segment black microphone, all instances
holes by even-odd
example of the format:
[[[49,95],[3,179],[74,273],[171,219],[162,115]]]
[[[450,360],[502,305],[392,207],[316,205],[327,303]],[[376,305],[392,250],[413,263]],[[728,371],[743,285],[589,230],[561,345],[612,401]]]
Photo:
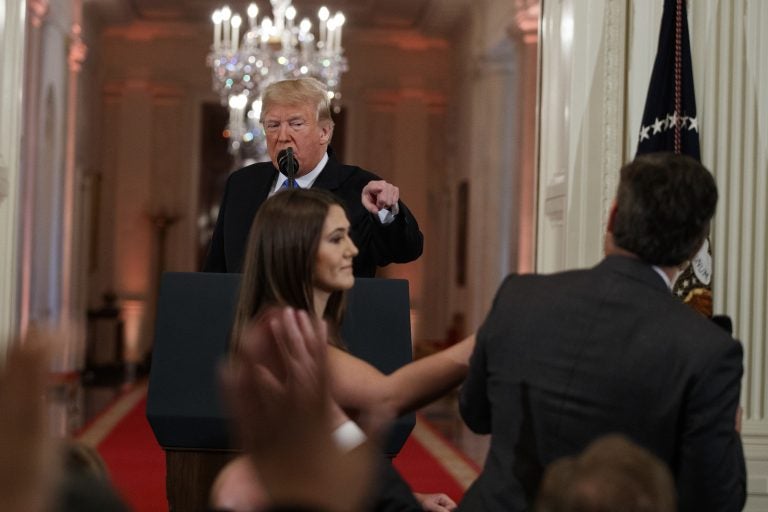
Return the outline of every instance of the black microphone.
[[[277,159],[278,163],[279,171],[288,178],[289,186],[293,189],[295,181],[295,175],[298,169],[299,164],[293,153],[293,147],[288,147],[278,153]]]
[[[725,330],[728,334],[733,335],[733,328],[732,319],[727,315],[713,315],[711,319],[714,323]]]

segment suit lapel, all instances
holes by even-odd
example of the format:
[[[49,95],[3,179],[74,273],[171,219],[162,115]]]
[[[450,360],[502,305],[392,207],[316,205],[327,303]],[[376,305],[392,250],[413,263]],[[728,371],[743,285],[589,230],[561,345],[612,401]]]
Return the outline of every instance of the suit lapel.
[[[311,187],[324,189],[332,192],[336,190],[340,187],[342,180],[342,165],[330,155],[328,161],[323,169]]]
[[[269,162],[261,168],[257,167],[254,175],[255,181],[253,192],[253,202],[257,208],[266,200],[271,190],[275,183],[276,177],[278,172],[270,162]]]

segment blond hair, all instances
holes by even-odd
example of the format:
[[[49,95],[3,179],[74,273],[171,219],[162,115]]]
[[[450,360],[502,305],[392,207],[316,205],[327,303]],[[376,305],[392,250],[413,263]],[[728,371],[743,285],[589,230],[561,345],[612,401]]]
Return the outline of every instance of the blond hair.
[[[330,104],[327,88],[317,79],[306,77],[302,78],[285,80],[272,83],[265,89],[262,95],[262,106],[260,123],[264,121],[264,115],[273,105],[311,105],[317,109],[317,121],[329,121],[333,127]]]

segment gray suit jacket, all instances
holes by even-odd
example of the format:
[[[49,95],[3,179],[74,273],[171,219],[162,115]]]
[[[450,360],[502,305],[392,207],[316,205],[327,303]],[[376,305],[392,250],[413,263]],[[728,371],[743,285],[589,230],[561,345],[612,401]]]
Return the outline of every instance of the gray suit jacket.
[[[483,472],[464,497],[459,509],[470,511],[521,511],[532,507],[545,466],[563,456],[576,454],[604,433],[621,432],[668,463],[676,480],[680,511],[740,511],[745,499],[745,467],[740,438],[734,429],[742,372],[742,346],[727,333],[672,296],[662,278],[648,265],[632,257],[610,256],[594,268],[551,275],[510,275],[500,287],[491,311],[478,333],[477,343],[460,399],[461,415],[474,432],[491,434],[491,447]]]

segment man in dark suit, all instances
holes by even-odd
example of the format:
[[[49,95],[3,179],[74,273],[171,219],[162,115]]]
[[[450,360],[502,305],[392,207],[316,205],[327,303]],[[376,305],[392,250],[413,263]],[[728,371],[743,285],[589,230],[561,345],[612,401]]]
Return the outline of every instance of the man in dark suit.
[[[278,172],[278,153],[291,147],[298,163],[296,182],[301,188],[314,187],[326,189],[338,196],[345,204],[351,225],[351,237],[360,251],[353,264],[354,275],[360,277],[374,277],[377,266],[414,261],[422,254],[423,236],[413,215],[399,199],[399,188],[358,167],[340,164],[327,150],[334,130],[327,93],[321,83],[311,77],[278,82],[268,86],[262,96],[263,108],[261,121],[266,135],[268,153],[271,161],[250,165],[231,174],[227,182],[218,217],[203,270],[207,272],[240,272],[250,227],[257,211],[266,198],[289,184],[287,177]]]
[[[674,297],[669,289],[682,265],[695,254],[707,234],[718,196],[713,177],[700,163],[686,156],[667,154],[642,155],[622,169],[617,195],[608,219],[605,246],[606,258],[594,268],[549,275],[511,275],[500,287],[491,310],[477,336],[477,343],[460,399],[461,414],[472,431],[491,434],[491,447],[482,473],[459,504],[462,511],[523,511],[532,507],[545,467],[559,457],[580,453],[594,438],[613,432],[622,433],[663,460],[674,474],[680,511],[740,511],[745,499],[745,467],[740,437],[735,425],[742,372],[742,346],[722,329]]]

